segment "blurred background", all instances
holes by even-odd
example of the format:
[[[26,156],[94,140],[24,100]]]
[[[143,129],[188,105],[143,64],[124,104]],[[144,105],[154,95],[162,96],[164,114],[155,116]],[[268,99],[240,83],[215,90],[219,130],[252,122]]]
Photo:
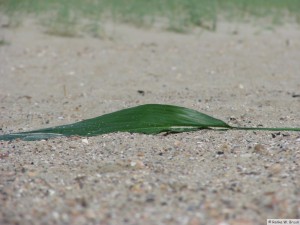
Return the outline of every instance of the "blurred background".
[[[0,0],[0,10],[10,17],[7,26],[16,26],[20,24],[24,16],[39,17],[39,23],[45,27],[48,33],[63,36],[74,36],[79,34],[88,34],[100,38],[104,31],[103,24],[107,21],[119,22],[132,24],[136,26],[147,27],[158,26],[165,29],[177,32],[188,32],[193,28],[198,27],[213,31],[218,28],[218,21],[222,20],[242,22],[260,23],[263,17],[264,23],[268,20],[267,28],[290,21],[300,23],[300,0],[255,0],[251,1],[245,0],[229,0],[225,1],[219,0],[120,0],[54,0],[50,1],[46,0]]]

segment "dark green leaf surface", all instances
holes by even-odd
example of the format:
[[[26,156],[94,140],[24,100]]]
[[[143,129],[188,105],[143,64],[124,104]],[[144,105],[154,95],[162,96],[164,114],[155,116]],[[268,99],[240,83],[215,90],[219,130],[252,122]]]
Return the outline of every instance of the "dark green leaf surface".
[[[20,139],[28,141],[46,139],[62,136],[70,136],[74,135],[83,136],[93,136],[115,132],[128,132],[133,133],[156,134],[162,132],[180,132],[193,131],[201,129],[219,128],[224,129],[249,130],[266,130],[277,131],[281,130],[294,131],[300,131],[300,128],[262,128],[232,127],[220,120],[194,110],[172,105],[148,104],[122,110],[72,124],[37,130],[26,132],[10,134],[0,136],[0,140],[7,140]]]
[[[0,140],[10,140],[19,138],[25,140],[35,140],[46,139],[61,136],[69,136],[73,135],[86,136],[92,136],[115,132],[128,132],[135,133],[156,134],[162,132],[178,132],[191,131],[199,129],[204,129],[216,127],[217,128],[227,128],[231,127],[224,122],[194,110],[176,106],[168,105],[148,104],[122,110],[72,124],[37,130],[26,132],[4,135],[0,136]]]

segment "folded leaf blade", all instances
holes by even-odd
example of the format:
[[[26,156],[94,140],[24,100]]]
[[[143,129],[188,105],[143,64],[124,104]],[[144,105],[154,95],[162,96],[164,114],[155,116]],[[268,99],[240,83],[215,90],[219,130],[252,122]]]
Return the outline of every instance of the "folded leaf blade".
[[[0,140],[11,140],[19,138],[25,140],[35,140],[46,139],[61,136],[70,136],[74,135],[85,136],[92,136],[115,132],[128,132],[135,133],[156,134],[162,132],[179,132],[192,131],[200,129],[215,128],[230,128],[230,126],[224,122],[220,120],[194,110],[172,105],[147,104],[122,110],[107,114],[94,118],[81,121],[76,123],[43,129],[26,132],[4,135],[0,136]]]

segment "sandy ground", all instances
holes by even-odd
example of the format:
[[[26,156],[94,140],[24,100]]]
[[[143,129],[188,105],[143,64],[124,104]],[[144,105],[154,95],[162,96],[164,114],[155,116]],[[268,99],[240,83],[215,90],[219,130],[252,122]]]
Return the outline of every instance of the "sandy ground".
[[[48,35],[43,28],[29,21],[16,28],[7,28],[2,20],[0,37],[9,43],[0,47],[0,134],[35,129],[74,122],[133,106],[149,103],[162,103],[179,105],[201,111],[235,125],[260,126],[283,126],[300,127],[300,30],[298,25],[291,24],[269,29],[259,26],[231,23],[220,23],[217,32],[197,31],[186,34],[177,34],[155,29],[140,29],[128,26],[112,24],[106,27],[106,38],[100,39],[85,36],[69,38]],[[79,137],[51,139],[46,141],[26,142],[22,141],[0,142],[0,224],[142,224],[146,225],[173,224],[200,225],[204,224],[235,225],[266,224],[267,218],[300,218],[300,132],[204,131],[166,135],[150,135],[118,133],[84,139]]]

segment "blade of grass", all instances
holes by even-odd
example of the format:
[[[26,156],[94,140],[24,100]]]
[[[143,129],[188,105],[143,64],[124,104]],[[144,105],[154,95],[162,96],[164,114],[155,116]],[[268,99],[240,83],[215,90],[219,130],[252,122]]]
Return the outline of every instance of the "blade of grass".
[[[163,132],[182,132],[193,131],[201,129],[217,129],[226,130],[230,129],[239,130],[258,130],[281,131],[300,131],[300,128],[264,128],[260,127],[256,128],[248,127],[233,127],[229,125],[221,120],[215,118],[194,110],[182,107],[170,105],[148,104],[121,110],[94,118],[71,124],[25,132],[4,135],[0,136],[0,140],[9,140],[20,139],[28,141],[46,139],[62,136],[70,136],[74,135],[85,136],[94,136],[108,133],[117,132],[143,133],[146,134],[157,134]]]
[[[250,130],[265,131],[300,131],[300,128],[291,128],[285,127],[279,128],[275,128],[259,127],[232,127],[229,129],[238,130]]]
[[[37,130],[0,136],[0,140],[12,140],[18,138],[25,140],[34,140],[45,139],[62,135],[65,136],[77,135],[84,136],[92,136],[115,132],[128,132],[135,133],[156,134],[162,132],[181,132],[208,128],[212,127],[229,128],[227,124],[222,121],[209,116],[194,110],[176,106],[169,105],[147,104],[122,110],[72,124]]]

